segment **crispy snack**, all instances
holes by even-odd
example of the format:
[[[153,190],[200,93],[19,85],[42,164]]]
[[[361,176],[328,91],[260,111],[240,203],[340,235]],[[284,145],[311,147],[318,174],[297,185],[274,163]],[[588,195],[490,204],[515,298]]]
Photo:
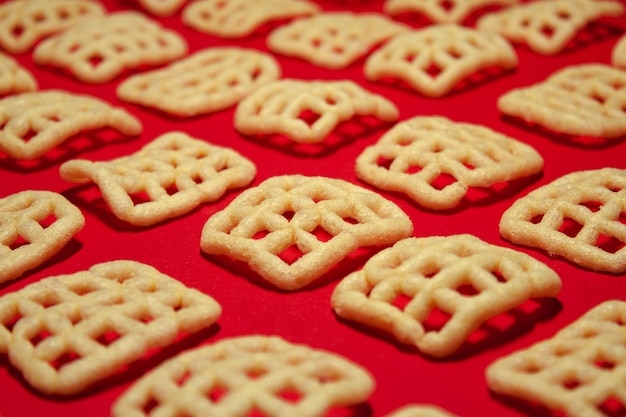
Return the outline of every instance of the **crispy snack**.
[[[134,154],[109,161],[93,162],[85,160],[71,160],[61,165],[60,172],[63,179],[72,182],[81,183],[94,182],[100,188],[103,198],[116,216],[123,221],[140,226],[148,226],[167,219],[181,216],[203,203],[217,200],[230,189],[246,186],[252,181],[256,173],[256,167],[251,161],[231,149],[210,144],[204,140],[193,138],[182,132],[170,132],[160,136]]]
[[[307,0],[197,0],[191,3],[183,10],[182,17],[183,24],[201,32],[224,38],[242,38],[253,33],[263,25],[275,21],[316,14],[320,9],[318,5]]]
[[[419,13],[424,15],[434,23],[461,23],[471,14],[481,9],[491,6],[509,6],[518,2],[518,0],[450,0],[446,1],[436,0],[386,0],[383,7],[384,12],[393,16],[405,13]]]
[[[386,415],[386,417],[457,417],[456,415],[452,414],[441,408],[436,406],[431,405],[413,404],[409,404],[398,409],[389,414]]]
[[[341,317],[389,332],[401,343],[415,345],[421,352],[434,357],[445,357],[457,351],[472,333],[489,319],[512,310],[531,298],[554,297],[560,292],[561,280],[555,272],[542,263],[521,252],[488,244],[471,235],[456,235],[447,237],[407,238],[373,256],[360,271],[353,272],[342,280],[334,290],[331,301],[334,310]],[[436,311],[449,316],[443,325],[431,328],[428,321]],[[401,308],[393,304],[400,298],[405,298],[409,302]]]
[[[409,32],[409,27],[394,21],[381,14],[374,13],[327,12],[314,15],[310,17],[299,19],[275,29],[269,35],[267,41],[268,48],[273,52],[287,56],[297,57],[318,66],[333,69],[345,68],[368,53],[377,45],[401,33]]]
[[[131,76],[117,87],[117,96],[125,101],[155,108],[170,114],[182,117],[186,117],[213,112],[233,106],[257,88],[280,78],[281,69],[277,61],[269,54],[254,50],[235,47],[214,47],[199,51],[188,57],[176,62],[165,68]]]
[[[138,12],[129,11],[106,14],[106,16],[87,19],[76,24],[62,32],[46,39],[35,48],[33,55],[34,62],[41,65],[61,68],[67,70],[81,81],[95,84],[108,82],[125,71],[145,66],[154,66],[168,63],[187,54],[187,44],[184,38],[176,32],[164,28],[157,22]]]
[[[64,30],[83,19],[103,15],[107,12],[104,7],[99,1],[79,0],[12,0],[0,4],[0,47],[8,52],[15,54],[27,52],[41,39]]]
[[[38,84],[36,80],[30,72],[10,56],[0,52],[0,96],[9,95],[19,93],[29,92],[37,90]]]
[[[590,23],[604,16],[620,17],[624,12],[624,7],[619,1],[605,0],[544,0],[524,3],[512,6],[497,12],[486,14],[478,20],[477,27],[481,30],[498,33],[513,42],[526,44],[531,50],[544,55],[555,55],[562,51],[577,34]]]
[[[318,279],[334,265],[361,247],[390,244],[411,234],[413,230],[411,220],[399,207],[375,193],[339,179],[295,175],[270,178],[254,188],[248,189],[231,202],[229,206],[213,215],[204,226],[201,238],[201,248],[207,254],[224,255],[247,263],[251,269],[278,288],[286,290],[297,290]]]
[[[613,48],[612,53],[612,65],[613,65],[626,71],[626,33],[619,38],[619,39]]]
[[[516,88],[504,94],[498,99],[497,106],[501,112],[567,135],[599,137],[610,139],[623,137],[626,133],[626,119],[623,106],[626,95],[626,71],[602,64],[579,64],[566,67],[558,71],[542,82],[530,86]]]
[[[186,352],[164,363],[137,381],[112,406],[112,417],[144,417],[151,413],[196,417],[212,415],[238,415],[245,416],[257,413],[269,416],[296,416],[319,417],[327,415],[327,411],[335,407],[348,407],[366,401],[374,390],[375,382],[370,373],[358,364],[336,354],[301,345],[293,344],[275,336],[254,335],[227,339]]]
[[[384,121],[391,122],[397,120],[399,113],[396,105],[382,96],[369,92],[350,80],[334,81],[308,81],[289,79],[282,79],[259,88],[239,103],[235,112],[234,121],[235,128],[244,135],[262,135],[281,134],[298,143],[318,143],[324,140],[339,124],[355,116],[374,116]],[[308,113],[315,115],[314,121],[308,114]]]
[[[86,271],[47,278],[0,298],[0,352],[8,352],[10,362],[20,371],[31,386],[46,394],[71,395],[83,391],[91,385],[119,371],[125,366],[143,357],[149,350],[173,344],[180,335],[196,332],[213,324],[221,315],[221,307],[213,298],[183,284],[149,266],[133,261],[115,261],[95,265]]]
[[[516,244],[543,249],[550,255],[558,255],[588,269],[614,273],[626,272],[626,225],[624,221],[626,210],[626,170],[611,168],[602,169],[576,172],[564,176],[531,192],[517,201],[502,215],[499,227],[501,236]]]
[[[153,15],[163,17],[172,15],[179,11],[188,0],[135,0],[139,5],[149,13]]]
[[[75,135],[85,131],[91,131],[104,128],[115,129],[125,136],[134,136],[141,133],[142,125],[139,120],[122,108],[115,107],[95,97],[58,90],[47,90],[24,93],[0,99],[0,150],[15,159],[28,160],[39,158],[56,146]]]
[[[626,404],[625,386],[626,358],[624,351],[626,344],[626,302],[619,300],[610,300],[597,305],[551,338],[537,343],[528,348],[515,352],[497,360],[486,368],[486,377],[489,388],[494,392],[542,405],[551,410],[558,410],[565,415],[573,417],[604,417],[611,414],[603,411],[604,407]]]
[[[60,251],[85,224],[85,220],[80,210],[61,195],[53,192],[28,190],[0,198],[0,284],[17,278],[26,272],[42,264]]]
[[[435,210],[451,209],[458,205],[471,187],[486,187],[539,173],[543,167],[543,158],[530,146],[480,125],[455,122],[443,117],[418,117],[397,124],[374,145],[368,147],[357,157],[355,171],[358,178],[383,190],[399,192],[407,195],[420,205]],[[442,186],[437,182],[443,176],[451,177],[453,181]]]
[[[405,82],[416,91],[428,97],[441,97],[448,93],[462,81],[478,72],[496,67],[507,70],[517,67],[518,59],[514,50],[508,42],[498,34],[480,31],[452,24],[441,24],[399,35],[395,37],[369,56],[365,63],[364,70],[365,77],[372,82],[387,78],[396,78]]]

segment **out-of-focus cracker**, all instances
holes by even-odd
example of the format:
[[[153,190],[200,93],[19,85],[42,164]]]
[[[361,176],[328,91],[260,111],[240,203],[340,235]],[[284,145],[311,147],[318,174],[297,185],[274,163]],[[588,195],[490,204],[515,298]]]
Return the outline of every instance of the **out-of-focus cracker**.
[[[555,55],[561,52],[576,35],[590,23],[604,16],[618,17],[624,14],[625,7],[620,1],[606,0],[543,0],[523,3],[509,7],[500,11],[489,13],[480,18],[477,23],[477,27],[481,30],[498,33],[513,42],[527,45],[532,50],[543,55]]]
[[[31,73],[10,56],[0,52],[0,97],[13,94],[34,91],[39,87],[37,81]]]
[[[80,210],[61,195],[50,191],[41,191],[29,190],[13,194],[0,199],[0,283],[9,281],[40,265],[58,253],[84,226],[85,220]]]
[[[462,81],[479,71],[494,68],[509,70],[517,67],[518,59],[514,50],[504,38],[494,33],[485,32],[452,24],[441,24],[428,27],[397,36],[370,55],[366,61],[364,71],[366,78],[372,82],[387,78],[394,78],[402,80],[419,93],[431,97],[443,97]]]
[[[401,407],[394,411],[386,415],[385,417],[459,417],[454,414],[448,412],[440,407],[428,404],[411,404]]]
[[[226,416],[260,414],[270,416],[294,416],[323,417],[334,407],[350,407],[366,401],[374,390],[375,384],[373,376],[363,367],[339,355],[302,345],[293,344],[275,336],[254,335],[227,339],[186,352],[164,363],[136,382],[113,404],[112,417],[147,417],[146,405],[151,404],[155,413],[165,412],[169,415],[215,415]],[[298,401],[289,400],[297,395]]]
[[[267,39],[267,44],[270,50],[281,55],[297,57],[318,66],[333,69],[337,69],[346,67],[367,54],[377,45],[399,34],[409,32],[409,27],[394,21],[381,14],[371,13],[327,12],[314,15],[310,17],[298,19],[275,29],[270,33]]]
[[[145,66],[154,66],[168,63],[186,54],[188,46],[184,38],[175,31],[165,28],[157,22],[138,12],[127,11],[108,14],[104,16],[86,19],[61,32],[46,39],[35,48],[33,55],[34,62],[40,65],[62,68],[68,71],[80,81],[97,84],[110,81],[125,71]]]
[[[355,116],[373,116],[387,122],[396,121],[400,113],[394,103],[379,95],[369,92],[350,80],[332,81],[317,80],[309,81],[290,79],[282,79],[259,88],[239,103],[235,112],[234,121],[235,128],[244,135],[263,135],[282,134],[295,142],[304,143],[318,143],[324,140],[340,123],[348,120]],[[312,122],[308,119],[307,112],[316,116]]]
[[[143,356],[151,350],[173,344],[180,335],[193,333],[215,324],[221,313],[221,307],[212,297],[187,287],[177,280],[161,273],[150,266],[133,261],[113,261],[96,265],[85,271],[46,278],[17,291],[0,297],[0,352],[8,352],[9,360],[22,374],[27,382],[36,389],[47,394],[72,395],[83,391],[93,384],[110,376]]]
[[[455,352],[465,343],[469,336],[487,320],[516,308],[531,298],[555,297],[561,289],[561,281],[557,274],[544,264],[521,252],[489,244],[471,235],[455,235],[446,237],[406,238],[370,258],[362,269],[347,276],[336,286],[331,301],[334,311],[341,317],[388,332],[400,342],[416,346],[421,352],[434,357],[445,357]],[[433,328],[426,325],[434,311],[440,311],[449,316],[443,325]],[[399,307],[393,304],[399,297],[407,297],[408,303]]]
[[[163,17],[172,15],[179,11],[188,0],[135,0],[139,5],[149,13],[153,15]]]
[[[516,201],[502,215],[499,226],[501,236],[514,243],[545,250],[548,254],[561,256],[581,266],[594,270],[615,273],[623,273],[626,269],[626,225],[624,221],[626,217],[626,170],[614,168],[605,168],[595,170],[581,171],[567,174],[533,191]]]
[[[395,16],[405,13],[421,13],[434,23],[461,23],[473,13],[490,6],[509,6],[518,2],[518,0],[449,0],[445,1],[439,0],[386,0],[383,6],[385,13]]]
[[[224,38],[240,38],[252,34],[263,25],[275,21],[311,15],[319,12],[320,8],[316,3],[306,0],[196,0],[191,3],[183,10],[182,17],[183,24],[201,32]]]
[[[47,90],[24,93],[6,97],[0,100],[0,151],[4,152],[14,159],[29,160],[38,158],[67,139],[79,133],[104,128],[112,128],[127,136],[136,136],[142,132],[142,124],[138,119],[122,108],[114,107],[108,103],[95,97],[58,90]]]
[[[94,162],[85,160],[71,160],[61,165],[60,172],[62,178],[70,182],[83,183],[93,182],[99,187],[103,197],[115,216],[124,221],[137,226],[149,226],[164,220],[183,215],[203,203],[217,200],[230,189],[247,186],[254,178],[257,169],[252,162],[232,149],[210,144],[204,140],[193,138],[183,132],[169,132],[160,136],[134,154],[109,161]]]
[[[213,215],[204,226],[201,237],[201,248],[206,254],[223,255],[247,263],[250,268],[276,287],[286,290],[297,290],[313,282],[357,249],[364,247],[390,244],[411,234],[414,226],[408,216],[396,205],[373,192],[342,180],[323,177],[309,177],[298,175],[287,175],[268,179],[256,187],[244,191],[223,210]],[[290,259],[293,254],[301,255]]]
[[[613,65],[626,71],[626,33],[619,38],[619,39],[614,46],[612,50],[612,54],[611,59],[612,65]]]
[[[233,106],[257,88],[280,78],[281,71],[279,63],[270,55],[256,50],[236,47],[214,47],[199,51],[165,68],[131,76],[120,84],[117,89],[117,96],[124,101],[140,104],[144,106],[156,108],[167,113],[181,117],[186,117],[213,112]]]

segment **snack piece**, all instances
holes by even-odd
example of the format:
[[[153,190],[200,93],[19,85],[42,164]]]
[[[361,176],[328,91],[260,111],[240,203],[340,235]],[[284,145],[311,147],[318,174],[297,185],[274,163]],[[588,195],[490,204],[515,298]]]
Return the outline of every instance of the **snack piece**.
[[[150,14],[161,17],[170,16],[176,13],[188,0],[136,0],[137,3]]]
[[[626,271],[626,223],[626,170],[613,168],[575,172],[566,175],[531,192],[517,201],[502,215],[499,226],[501,236],[513,243],[545,250],[548,254],[561,256],[583,267],[594,270],[619,274]]]
[[[498,183],[505,182],[539,173],[543,167],[543,158],[530,146],[480,125],[455,122],[443,117],[418,117],[399,123],[381,137],[377,143],[366,148],[356,159],[355,171],[358,178],[383,190],[403,193],[422,206],[435,210],[451,209],[458,205],[471,188],[481,187],[486,188]]]
[[[445,1],[439,0],[386,0],[383,6],[385,13],[395,16],[405,13],[419,13],[425,15],[432,23],[461,23],[473,13],[490,6],[508,6],[517,3],[519,0],[449,0]]]
[[[117,96],[125,101],[155,108],[176,116],[187,117],[217,111],[233,106],[257,88],[280,78],[281,69],[277,61],[270,55],[256,50],[233,47],[214,47],[199,51],[188,57],[176,62],[165,68],[131,76],[120,84],[117,89]]]
[[[15,54],[27,52],[41,39],[64,30],[83,19],[92,17],[105,15],[106,10],[100,2],[87,0],[13,0],[0,4],[0,48],[10,53]]]
[[[42,264],[60,251],[85,224],[85,220],[80,210],[61,195],[50,191],[42,191],[28,190],[0,198],[0,284],[17,278],[26,272]]]
[[[513,42],[525,44],[532,50],[543,55],[555,55],[561,52],[576,35],[590,23],[604,16],[616,17],[624,14],[624,7],[619,1],[605,0],[543,0],[518,4],[499,11],[490,13],[483,16],[477,22],[477,29],[498,33]]]
[[[398,409],[389,414],[386,415],[386,417],[457,417],[456,415],[452,414],[441,408],[433,405],[409,404]]]
[[[33,91],[37,90],[38,84],[36,80],[31,73],[14,59],[8,55],[4,54],[0,52],[0,96]]]
[[[275,336],[254,335],[227,339],[183,353],[159,366],[133,384],[112,406],[112,417],[142,417],[154,413],[168,415],[187,415],[191,417],[210,415],[235,415],[294,416],[323,417],[331,408],[352,406],[366,401],[374,390],[375,382],[370,373],[359,365],[341,356],[304,345],[293,344]]]
[[[315,14],[320,10],[319,6],[313,2],[305,0],[197,0],[191,3],[183,10],[182,17],[183,24],[201,32],[224,38],[240,38],[250,35],[265,24],[276,21]]]
[[[411,234],[413,230],[411,220],[398,206],[375,193],[342,180],[322,177],[309,177],[297,175],[269,178],[258,186],[244,191],[223,210],[213,215],[204,226],[201,238],[201,248],[205,253],[213,255],[225,255],[246,263],[253,270],[276,287],[286,290],[297,290],[318,279],[333,266],[361,247],[390,244]]]
[[[613,48],[611,60],[613,65],[626,71],[626,33],[619,38],[619,39]]]
[[[60,175],[67,181],[78,183],[94,182],[100,189],[104,199],[112,211],[120,219],[136,226],[148,226],[170,218],[181,216],[203,203],[217,200],[230,189],[246,186],[252,181],[256,173],[256,167],[252,162],[232,149],[217,146],[200,139],[193,138],[182,132],[169,132],[160,136],[134,154],[109,161],[92,162],[85,160],[70,160],[60,166]]]
[[[128,11],[113,13],[100,17],[85,19],[62,32],[46,39],[35,48],[33,55],[34,62],[40,65],[55,67],[67,70],[80,81],[97,84],[112,80],[125,71],[145,66],[155,66],[168,63],[187,54],[187,44],[184,38],[172,30],[164,28],[157,22],[138,12]]]
[[[445,357],[457,351],[474,331],[488,320],[516,308],[531,298],[556,297],[560,290],[561,281],[557,274],[545,265],[524,253],[486,243],[471,235],[455,235],[447,237],[406,238],[368,259],[362,270],[351,273],[338,284],[333,293],[331,303],[334,310],[341,317],[389,332],[401,343],[414,345],[423,353],[435,357]],[[399,298],[408,301],[403,305],[395,305]],[[436,316],[437,326],[430,320]]]
[[[486,374],[487,384],[491,390],[497,393],[538,404],[572,417],[603,417],[616,414],[610,411],[617,409],[619,413],[626,403],[624,377],[626,365],[624,350],[626,343],[626,302],[619,300],[611,300],[602,303],[591,309],[551,338],[537,343],[528,348],[515,352],[497,360],[487,367]]]
[[[557,71],[544,81],[530,86],[515,88],[501,96],[497,103],[498,109],[505,114],[568,135],[598,137],[607,139],[620,138],[626,135],[626,114],[623,104],[626,93],[626,72],[608,65],[598,64],[580,64],[569,66]]]
[[[95,97],[58,90],[47,90],[24,93],[0,99],[0,150],[15,159],[28,160],[39,158],[56,146],[75,135],[85,131],[91,131],[104,128],[115,129],[125,136],[135,136],[141,133],[142,126],[139,120],[122,108],[115,107]]]
[[[499,35],[451,24],[441,24],[399,35],[395,37],[369,56],[365,63],[364,70],[365,77],[372,82],[387,78],[394,78],[402,80],[419,93],[429,97],[441,97],[453,90],[460,82],[481,71],[497,67],[503,70],[509,70],[517,67],[518,61],[517,55],[509,43]]]
[[[268,48],[273,52],[287,56],[297,57],[320,67],[335,69],[347,67],[366,54],[377,45],[401,33],[409,31],[409,27],[394,21],[380,14],[374,13],[326,12],[299,19],[275,29],[270,33],[267,39]]]
[[[125,260],[98,264],[85,271],[46,278],[17,291],[0,297],[0,352],[7,352],[10,362],[19,370],[30,385],[46,394],[71,395],[83,391],[91,385],[117,372],[127,365],[141,358],[151,350],[173,344],[180,335],[196,332],[213,324],[221,315],[221,307],[213,298],[185,285],[147,265]]]
[[[235,128],[244,135],[263,135],[282,134],[295,142],[304,143],[318,143],[324,140],[340,123],[348,120],[355,116],[374,116],[386,122],[398,120],[399,112],[394,103],[379,95],[369,92],[350,80],[334,81],[326,81],[320,80],[308,81],[289,79],[282,79],[261,87],[240,102],[236,109],[234,119]]]

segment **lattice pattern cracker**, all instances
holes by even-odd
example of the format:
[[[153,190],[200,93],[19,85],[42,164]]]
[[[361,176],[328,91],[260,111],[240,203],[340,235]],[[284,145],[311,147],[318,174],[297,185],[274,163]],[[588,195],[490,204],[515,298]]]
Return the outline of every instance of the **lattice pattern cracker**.
[[[13,58],[10,56],[0,52],[0,97],[2,96],[34,91],[39,87],[37,81],[30,72]]]

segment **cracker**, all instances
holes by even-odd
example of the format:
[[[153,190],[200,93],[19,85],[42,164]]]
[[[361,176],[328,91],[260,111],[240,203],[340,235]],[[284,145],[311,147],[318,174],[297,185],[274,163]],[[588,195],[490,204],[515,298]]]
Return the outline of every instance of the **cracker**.
[[[502,95],[497,102],[498,109],[503,113],[566,135],[597,137],[607,139],[618,139],[626,135],[626,115],[623,104],[626,93],[626,71],[602,64],[574,64],[559,70],[543,81],[529,86],[515,88]]]
[[[464,344],[472,333],[488,320],[516,308],[531,298],[556,297],[560,290],[561,281],[557,274],[544,264],[521,252],[489,244],[471,235],[455,235],[447,237],[406,238],[370,258],[362,269],[346,276],[335,288],[331,301],[334,310],[340,317],[388,332],[401,343],[415,345],[422,353],[435,357],[444,357],[453,354]],[[428,324],[432,315],[441,312],[450,317],[441,325],[432,327]],[[401,297],[409,302],[403,306],[393,305]]]
[[[456,207],[472,188],[487,188],[497,184],[537,174],[543,169],[543,158],[535,149],[528,145],[480,125],[456,122],[437,116],[419,116],[399,123],[381,137],[377,143],[366,148],[356,159],[355,171],[358,178],[383,190],[403,193],[421,206],[436,210],[444,210]],[[439,181],[446,176],[451,181],[441,185]]]
[[[626,170],[614,168],[601,169],[575,172],[563,176],[531,192],[517,201],[502,214],[499,226],[501,236],[516,244],[542,249],[552,256],[556,255],[561,256],[580,266],[597,271],[620,273],[626,272],[626,225],[624,221],[626,214]]]
[[[386,417],[457,417],[456,415],[452,414],[441,408],[433,405],[425,404],[409,404],[398,409],[386,415]]]
[[[281,69],[279,63],[270,55],[256,50],[236,47],[214,47],[201,50],[165,68],[131,76],[120,84],[117,89],[117,96],[122,100],[154,108],[179,117],[186,117],[218,111],[233,106],[257,88],[280,78]]]
[[[5,2],[0,5],[0,47],[6,51],[15,54],[27,52],[40,40],[53,34],[63,31],[81,20],[86,18],[105,15],[106,10],[100,2],[87,0],[14,0]]]
[[[232,149],[211,144],[201,139],[194,138],[183,132],[168,132],[158,137],[134,154],[109,161],[70,160],[60,166],[60,175],[67,181],[78,183],[93,182],[99,187],[103,197],[115,216],[124,221],[137,226],[149,226],[159,222],[185,214],[201,204],[219,199],[230,189],[247,186],[254,178],[257,169],[252,162]]]
[[[386,122],[396,121],[400,114],[394,103],[379,95],[368,91],[350,80],[331,81],[317,80],[309,81],[290,79],[282,79],[261,87],[240,102],[235,110],[234,123],[236,130],[245,135],[264,135],[281,134],[298,143],[320,143],[342,122],[348,121],[355,116],[374,116]],[[311,118],[309,113],[316,116]]]
[[[591,23],[602,17],[614,17],[621,16],[624,12],[624,6],[619,1],[603,0],[544,0],[518,4],[499,11],[490,13],[483,16],[477,21],[477,29],[498,33],[513,42],[527,45],[532,51],[545,55],[557,55],[577,36],[579,32]]]
[[[619,38],[619,39],[612,49],[611,60],[612,65],[622,69],[626,70],[626,33]]]
[[[98,264],[85,271],[46,278],[17,291],[0,297],[0,352],[7,352],[10,362],[16,367],[31,386],[46,394],[73,395],[83,391],[93,384],[110,376],[142,357],[151,350],[173,344],[181,335],[197,332],[215,323],[221,314],[221,307],[213,298],[185,285],[147,265],[132,261],[121,260]]]
[[[267,39],[268,48],[275,53],[287,56],[300,58],[317,66],[332,69],[340,69],[348,66],[367,54],[376,46],[397,35],[409,31],[409,27],[394,21],[381,14],[375,13],[327,12],[317,14],[307,18],[298,19],[275,29],[270,33]]]
[[[486,371],[487,384],[493,392],[541,405],[550,410],[557,410],[565,415],[573,417],[603,417],[614,414],[609,411],[617,405],[622,408],[626,402],[626,392],[624,388],[626,369],[626,355],[624,351],[626,344],[626,302],[619,300],[608,300],[594,307],[550,338],[503,357],[490,364]]]
[[[472,14],[488,7],[495,6],[509,6],[518,2],[518,0],[449,0],[445,1],[437,0],[386,0],[383,6],[384,12],[393,16],[400,15],[404,13],[418,13],[423,15],[434,23],[461,23]]]
[[[174,15],[177,11],[178,12],[188,0],[135,0],[141,7],[149,13],[156,16],[163,17]]]
[[[28,160],[39,158],[61,143],[82,132],[106,128],[114,129],[124,136],[136,136],[142,132],[142,124],[138,119],[122,108],[113,106],[98,98],[87,95],[68,92],[61,90],[47,90],[24,93],[0,99],[0,150],[15,159]]]
[[[130,388],[117,399],[112,408],[112,417],[137,417],[150,415],[229,416],[244,416],[256,414],[267,416],[296,416],[319,417],[327,415],[327,411],[336,407],[349,407],[366,401],[374,390],[375,382],[371,374],[363,367],[339,355],[303,345],[291,343],[276,336],[253,335],[226,339],[183,353],[159,366],[133,384]]]
[[[319,6],[313,2],[305,0],[197,0],[190,3],[182,12],[182,23],[200,32],[224,38],[241,38],[252,34],[265,24],[282,20],[311,15],[320,11]]]
[[[414,226],[408,216],[396,205],[373,192],[342,180],[323,177],[308,177],[297,174],[269,178],[256,187],[244,191],[223,210],[213,215],[204,226],[201,237],[201,248],[206,254],[227,256],[246,263],[255,272],[274,286],[284,290],[297,290],[315,281],[358,248],[390,244],[411,234]]]
[[[13,58],[10,56],[0,52],[0,96],[8,95],[38,90],[38,83],[30,71],[29,71]]]
[[[0,284],[20,277],[27,271],[37,267],[57,254],[84,226],[85,220],[80,210],[60,194],[48,191],[27,190],[13,194],[0,199]]]
[[[498,34],[480,31],[452,24],[438,24],[397,36],[370,55],[365,62],[364,71],[365,77],[371,81],[379,81],[385,79],[398,79],[405,82],[417,92],[429,97],[441,97],[447,94],[468,77],[481,71],[496,68],[503,70],[510,70],[517,67],[518,59],[514,50],[508,42]]]
[[[39,65],[65,69],[80,81],[96,84],[104,83],[112,80],[124,72],[142,67],[166,64],[185,55],[188,47],[184,38],[175,31],[165,28],[159,23],[138,12],[129,11],[106,14],[106,16],[87,19],[76,24],[62,32],[45,39],[34,50],[33,61]]]

